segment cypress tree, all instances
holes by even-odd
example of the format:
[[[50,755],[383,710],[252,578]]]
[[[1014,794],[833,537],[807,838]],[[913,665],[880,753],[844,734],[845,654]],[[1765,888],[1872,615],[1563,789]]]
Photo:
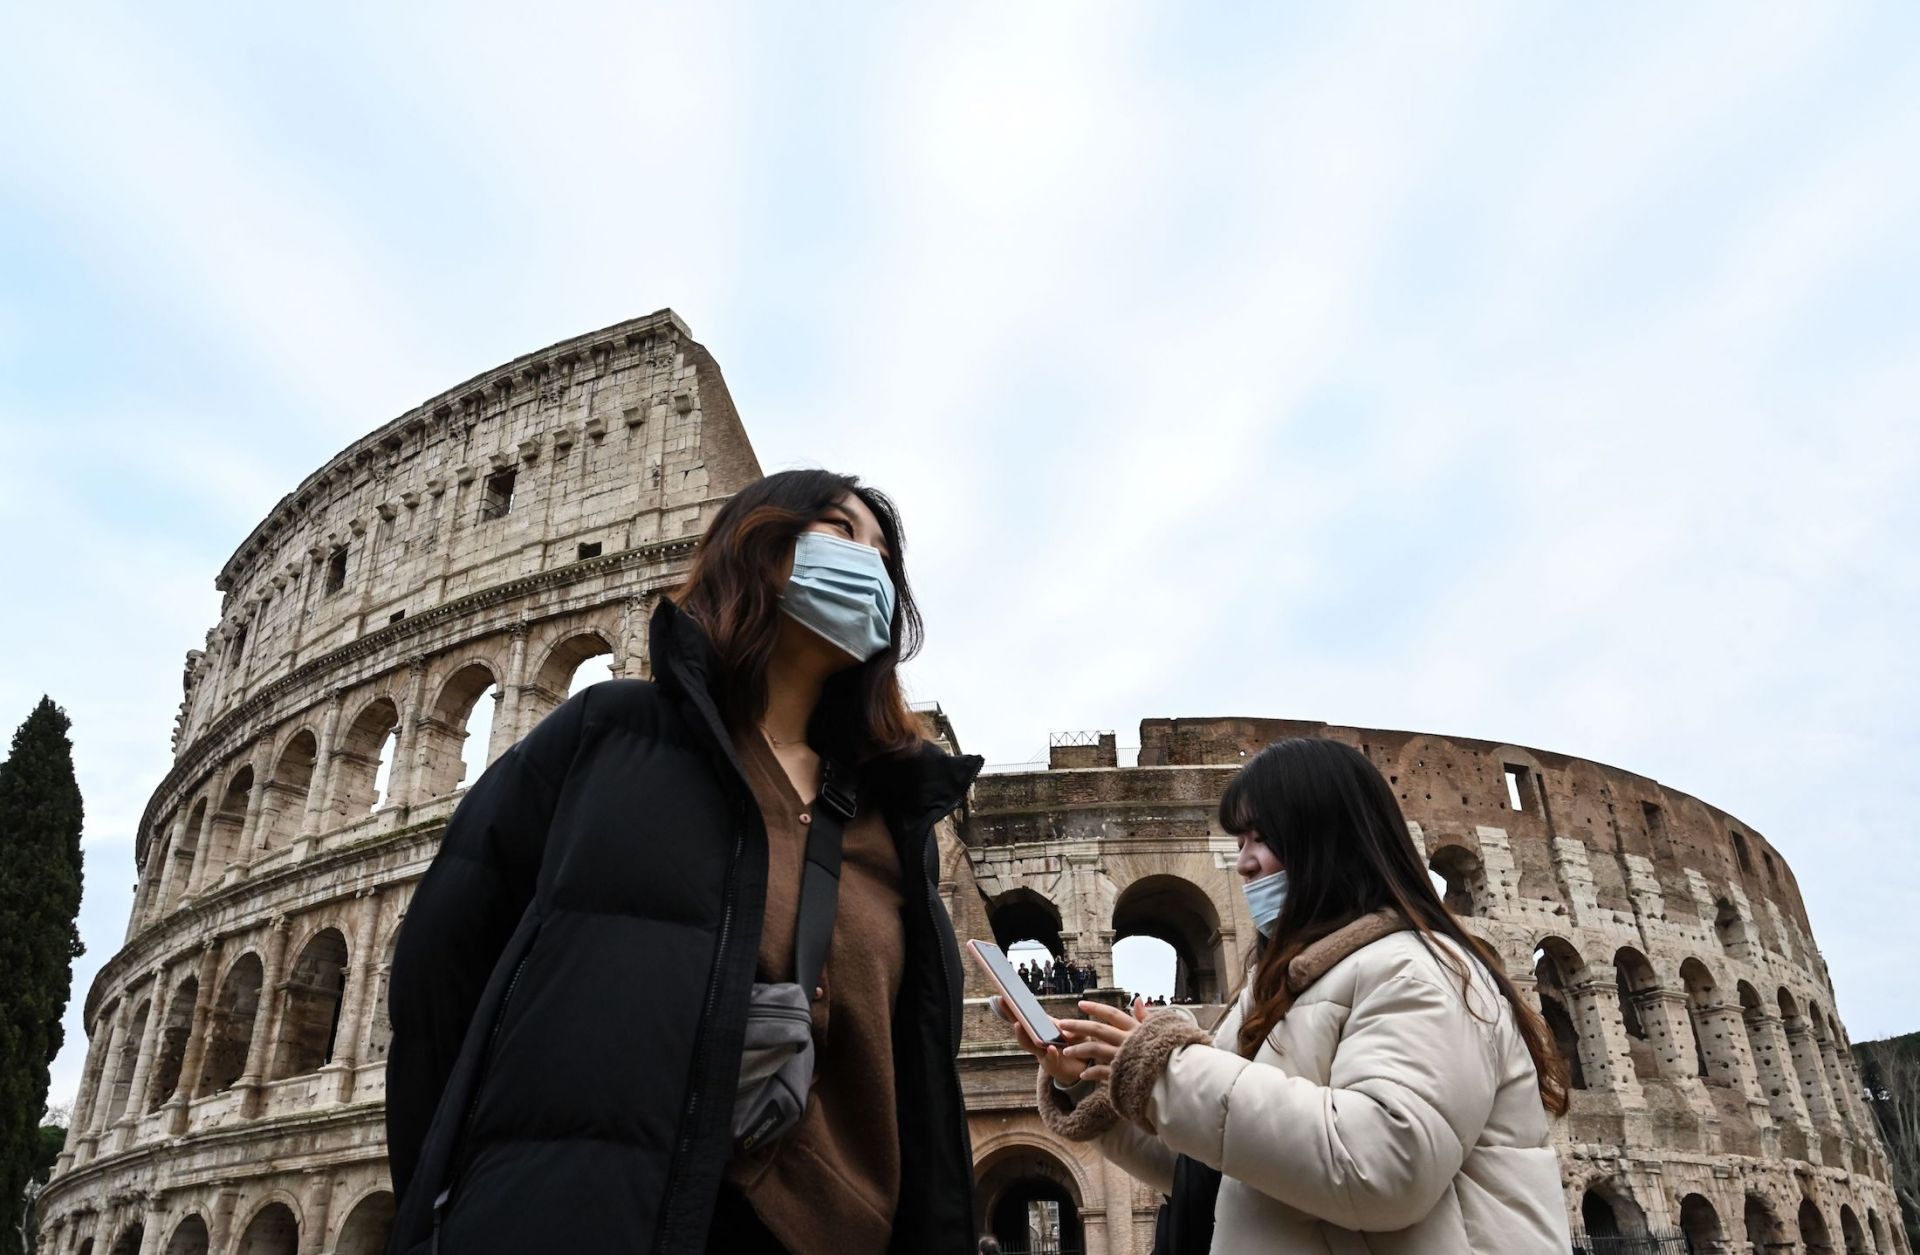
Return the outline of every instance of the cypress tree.
[[[49,1066],[63,1044],[62,1020],[70,995],[72,961],[83,952],[76,926],[82,887],[82,802],[74,771],[67,715],[44,696],[13,737],[10,755],[0,767],[0,1201],[0,1255],[18,1255],[23,1249],[21,1225],[27,1186],[42,1158],[40,1126],[49,1087]]]

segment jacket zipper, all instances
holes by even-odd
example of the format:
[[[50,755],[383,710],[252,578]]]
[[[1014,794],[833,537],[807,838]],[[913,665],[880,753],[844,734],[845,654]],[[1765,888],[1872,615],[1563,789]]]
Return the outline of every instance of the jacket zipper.
[[[513,995],[532,953],[532,944],[530,943],[518,962],[494,1017],[480,1063],[480,1071],[474,1082],[474,1091],[456,1136],[463,1137],[477,1112],[482,1089],[497,1040]],[[434,1249],[438,1250],[438,1232],[442,1215],[467,1166],[464,1153],[445,1186],[435,1198],[433,1211]]]

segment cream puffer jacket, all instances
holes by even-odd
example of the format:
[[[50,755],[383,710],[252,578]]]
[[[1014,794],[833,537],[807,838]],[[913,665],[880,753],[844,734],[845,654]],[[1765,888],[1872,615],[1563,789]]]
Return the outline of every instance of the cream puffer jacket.
[[[1130,1034],[1106,1083],[1077,1098],[1060,1093],[1042,1071],[1038,1096],[1044,1121],[1063,1137],[1097,1141],[1105,1155],[1160,1192],[1169,1192],[1177,1153],[1222,1170],[1211,1252],[1222,1255],[1565,1255],[1572,1245],[1556,1156],[1529,1052],[1497,987],[1477,962],[1470,963],[1472,1010],[1459,980],[1397,916],[1383,913],[1361,919],[1302,952],[1287,969],[1297,1000],[1250,1062],[1235,1049],[1245,996],[1212,1035],[1182,1012],[1159,1012]]]

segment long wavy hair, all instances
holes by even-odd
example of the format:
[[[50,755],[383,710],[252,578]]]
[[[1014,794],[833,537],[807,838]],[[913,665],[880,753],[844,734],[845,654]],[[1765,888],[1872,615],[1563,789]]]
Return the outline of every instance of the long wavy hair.
[[[1405,916],[1429,950],[1458,977],[1470,1009],[1472,976],[1463,955],[1478,961],[1505,998],[1534,1063],[1543,1104],[1555,1117],[1566,1113],[1569,1071],[1544,1021],[1517,991],[1494,948],[1466,931],[1437,894],[1413,844],[1402,812],[1387,781],[1365,755],[1343,742],[1319,738],[1294,738],[1273,743],[1247,762],[1223,793],[1218,812],[1220,825],[1232,835],[1248,835],[1271,848],[1287,871],[1287,895],[1271,936],[1258,942],[1251,981],[1251,1005],[1239,1028],[1239,1053],[1251,1059],[1295,1000],[1286,980],[1287,964],[1307,947],[1363,916],[1388,907]]]
[[[904,568],[904,535],[897,509],[886,495],[853,477],[820,470],[792,470],[769,475],[743,488],[722,506],[705,535],[690,574],[671,599],[706,631],[713,653],[712,687],[723,719],[734,732],[753,727],[764,714],[768,703],[767,671],[782,630],[785,567],[800,533],[851,494],[872,510],[886,542],[885,567],[896,588],[889,646],[875,657],[830,676],[807,729],[809,744],[825,757],[854,764],[913,751],[926,737],[926,726],[906,705],[897,675],[898,665],[919,651],[924,629]]]

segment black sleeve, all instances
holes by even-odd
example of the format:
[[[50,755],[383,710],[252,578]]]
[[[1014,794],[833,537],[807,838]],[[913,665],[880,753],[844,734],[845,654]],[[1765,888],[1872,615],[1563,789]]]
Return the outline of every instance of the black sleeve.
[[[396,1198],[405,1198],[438,1104],[489,976],[532,897],[558,793],[579,745],[586,692],[580,693],[549,715],[522,741],[508,750],[471,786],[449,820],[439,850],[408,905],[396,943],[389,980],[389,1012],[392,1030],[386,1081],[387,1145]]]

